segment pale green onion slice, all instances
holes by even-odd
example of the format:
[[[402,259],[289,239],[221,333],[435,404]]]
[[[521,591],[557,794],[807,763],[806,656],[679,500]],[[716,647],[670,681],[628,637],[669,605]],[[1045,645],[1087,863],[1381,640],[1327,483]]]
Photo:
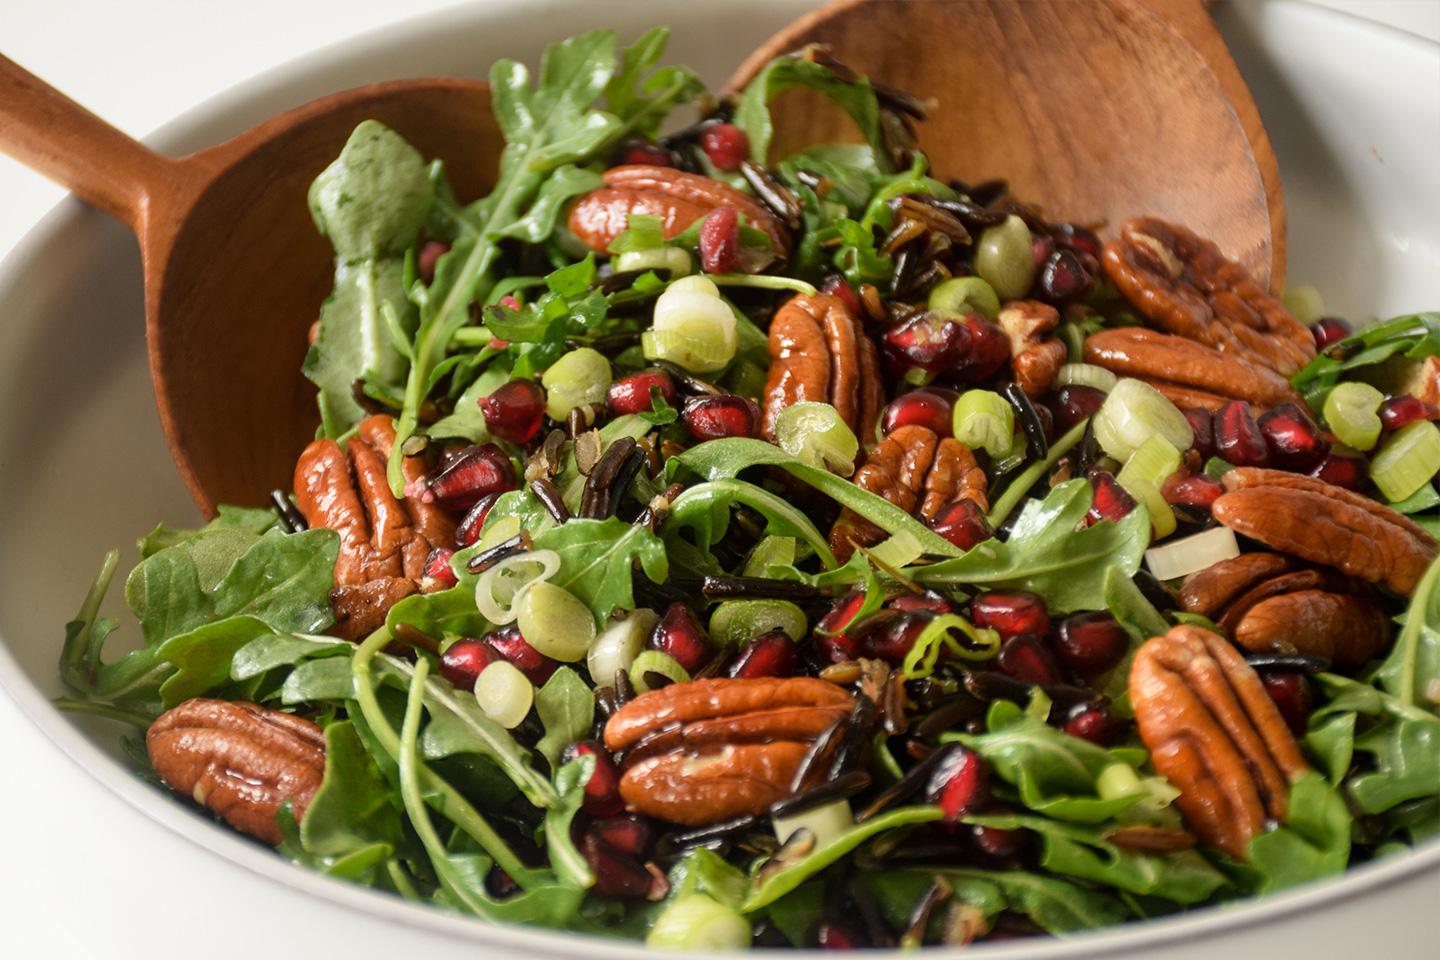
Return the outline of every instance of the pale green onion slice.
[[[1369,451],[1376,446],[1382,427],[1379,410],[1384,398],[1382,393],[1372,385],[1357,381],[1347,381],[1334,387],[1327,396],[1323,405],[1323,416],[1331,431],[1339,442],[1360,451]]]
[[[705,894],[693,893],[678,897],[656,917],[645,940],[646,946],[658,949],[693,951],[713,951],[746,949],[751,945],[752,933],[750,924],[744,917]]]
[[[1440,430],[1433,422],[1421,420],[1399,429],[1382,444],[1370,463],[1370,476],[1382,494],[1391,502],[1398,502],[1411,496],[1440,472]]]
[[[611,369],[609,360],[592,348],[579,348],[566,353],[542,374],[541,381],[547,396],[546,414],[557,421],[564,421],[572,408],[603,401],[611,382]]]
[[[613,262],[615,270],[621,273],[654,270],[667,270],[671,277],[680,278],[691,274],[693,270],[693,263],[690,253],[684,248],[667,246],[642,250],[629,251],[616,256]]]
[[[793,602],[775,599],[727,600],[717,605],[709,624],[709,635],[715,643],[737,649],[756,637],[778,630],[783,630],[795,641],[800,641],[809,629],[805,613]]]
[[[989,284],[1000,300],[1007,300],[1022,297],[1027,293],[1034,279],[1035,265],[1031,233],[1024,221],[1012,213],[1001,223],[985,229],[977,242],[974,257],[975,273]]]
[[[1300,285],[1285,290],[1281,299],[1283,307],[1293,316],[1303,324],[1313,324],[1324,316],[1325,310],[1322,296],[1313,285]]]
[[[519,518],[513,515],[493,519],[487,522],[478,546],[480,552],[490,549],[519,535],[523,529]]]
[[[720,298],[719,288],[711,278],[701,274],[692,274],[672,282],[666,289],[665,293],[676,292],[695,292],[707,294],[713,297]]]
[[[789,816],[774,816],[773,821],[775,836],[783,844],[799,829],[809,829],[814,836],[816,847],[824,846],[854,826],[854,817],[848,800],[841,799],[823,805],[804,810]]]
[[[1182,459],[1182,453],[1163,436],[1157,433],[1148,437],[1127,460],[1116,478],[1121,485],[1129,489],[1128,481],[1144,480],[1158,487],[1179,469]]]
[[[854,433],[841,417],[835,407],[827,403],[806,401],[792,404],[781,411],[775,422],[776,441],[783,450],[810,465],[847,478],[854,472],[859,443]]]
[[[592,679],[597,686],[607,686],[613,684],[617,671],[628,671],[658,623],[658,614],[647,608],[639,608],[624,619],[611,625],[597,637],[587,653],[587,666]]]
[[[975,276],[949,278],[934,286],[928,294],[927,309],[932,312],[960,317],[969,312],[978,312],[993,322],[999,314],[1000,301],[993,287],[982,278]]]
[[[1092,419],[1095,436],[1107,453],[1123,462],[1129,459],[1149,437],[1157,433],[1165,438],[1178,451],[1188,450],[1193,442],[1193,431],[1183,413],[1155,387],[1137,379],[1128,378],[1118,381]]]
[[[508,661],[497,660],[484,668],[475,682],[474,695],[482,711],[494,721],[507,729],[513,729],[523,721],[530,710],[534,697],[534,687],[519,669]]]
[[[672,362],[694,373],[716,372],[724,368],[734,356],[734,350],[726,345],[692,337],[673,331],[648,330],[641,334],[642,353],[647,360]]]
[[[1061,366],[1057,372],[1056,387],[1072,385],[1091,387],[1108,393],[1116,386],[1118,379],[1114,373],[1102,367],[1085,363],[1068,363]]]
[[[992,391],[973,389],[962,394],[955,406],[953,414],[953,432],[956,439],[971,449],[984,449],[994,460],[1006,456],[1015,444],[1014,423],[1014,410],[1004,398]]]
[[[1217,526],[1199,533],[1151,548],[1145,554],[1146,563],[1151,573],[1159,580],[1167,581],[1186,576],[1225,560],[1239,556],[1240,552],[1234,532],[1229,527]]]
[[[560,569],[560,557],[554,550],[533,550],[504,558],[482,574],[476,582],[476,604],[479,611],[489,621],[499,626],[516,620],[516,611],[512,606],[523,589],[534,581],[547,579]]]
[[[1147,504],[1155,538],[1162,539],[1175,531],[1177,524],[1173,511],[1165,500],[1157,484],[1144,479],[1132,478],[1126,490],[1134,496]]]
[[[646,673],[656,673],[676,683],[687,682],[691,679],[689,673],[672,657],[657,650],[645,650],[635,657],[629,672],[631,683],[637,693],[643,693],[652,689],[645,679]]]
[[[926,550],[917,537],[910,530],[899,530],[892,534],[879,544],[869,549],[870,556],[878,562],[897,569],[907,566],[922,556]]]
[[[588,605],[567,590],[545,580],[534,580],[517,596],[514,609],[521,634],[530,645],[543,655],[564,662],[574,662],[585,658],[597,634],[594,616]]]

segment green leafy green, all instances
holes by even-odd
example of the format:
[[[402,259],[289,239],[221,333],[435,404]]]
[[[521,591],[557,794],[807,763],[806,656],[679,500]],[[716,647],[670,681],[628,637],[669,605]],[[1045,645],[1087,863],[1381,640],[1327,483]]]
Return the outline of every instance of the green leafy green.
[[[1364,373],[1383,374],[1379,366],[1393,357],[1419,360],[1432,356],[1440,356],[1440,313],[1428,312],[1400,316],[1371,326],[1327,348],[1291,378],[1291,382],[1302,394],[1313,410],[1322,410],[1326,394],[1343,378],[1355,378]]]
[[[570,744],[588,738],[594,722],[595,703],[594,693],[573,669],[561,665],[535,695],[535,710],[545,730],[545,734],[535,747],[545,757],[553,769],[559,769],[561,752]]]
[[[549,582],[568,590],[586,603],[601,622],[617,608],[633,608],[632,572],[638,564],[652,581],[663,582],[668,575],[668,561],[663,543],[650,529],[611,517],[604,520],[576,519],[544,531],[534,538],[535,549],[555,550],[561,557],[561,569]]]
[[[863,76],[851,82],[841,79],[828,67],[796,56],[772,60],[746,87],[735,110],[734,121],[749,137],[752,160],[764,167],[770,166],[769,151],[774,132],[768,105],[775,96],[792,87],[804,87],[819,92],[849,114],[872,151],[875,165],[884,172],[889,172],[890,158],[881,133],[878,102],[873,89]]]

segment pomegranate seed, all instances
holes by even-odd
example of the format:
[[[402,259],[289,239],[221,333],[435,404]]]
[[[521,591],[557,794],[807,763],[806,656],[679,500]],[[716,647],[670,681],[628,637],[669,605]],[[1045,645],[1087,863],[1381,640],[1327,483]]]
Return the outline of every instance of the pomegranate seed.
[[[514,665],[537,689],[549,680],[558,665],[556,661],[540,653],[524,639],[517,625],[510,624],[486,635],[484,639],[496,652],[499,656]]]
[[[1091,470],[1086,474],[1093,491],[1093,501],[1086,519],[1091,523],[1103,520],[1117,522],[1135,509],[1136,501],[1119,483],[1111,473],[1101,470]]]
[[[585,786],[582,809],[596,817],[612,817],[623,813],[624,804],[619,791],[620,772],[609,753],[599,742],[591,740],[571,743],[562,751],[561,764],[568,763],[582,756],[595,756],[595,769]]]
[[[1038,594],[1022,591],[991,591],[977,595],[971,602],[971,619],[976,626],[993,628],[1004,638],[1026,633],[1043,635],[1049,633],[1050,621],[1045,601]]]
[[[1057,247],[1070,249],[1097,259],[1101,253],[1101,242],[1094,232],[1082,226],[1063,222],[1050,224],[1051,234]]]
[[[432,550],[427,557],[422,573],[419,592],[430,593],[451,588],[457,585],[458,577],[450,566],[450,560],[456,552],[452,549],[440,547]]]
[[[442,654],[439,663],[439,674],[459,690],[472,691],[476,680],[485,667],[501,658],[485,641],[469,638],[455,640]]]
[[[714,651],[693,614],[684,603],[676,602],[671,604],[656,626],[646,647],[665,653],[677,661],[683,669],[692,675],[712,659]]]
[[[1312,690],[1306,677],[1297,673],[1263,673],[1261,678],[1267,692],[1276,704],[1287,725],[1296,736],[1302,736],[1306,733],[1313,700]]]
[[[1040,636],[1033,634],[1021,634],[1006,638],[995,661],[999,670],[1006,675],[1022,682],[1042,686],[1058,684],[1061,679],[1059,669],[1052,654]]]
[[[1010,340],[1003,330],[976,312],[966,315],[965,323],[971,334],[972,345],[961,368],[954,372],[970,381],[983,380],[993,375],[1010,360]]]
[[[893,617],[872,617],[858,639],[861,656],[885,661],[894,666],[900,665],[926,627],[935,620],[935,614],[927,610],[915,610],[904,612],[884,609],[881,614],[894,614]]]
[[[977,544],[995,537],[995,533],[983,511],[971,499],[961,499],[941,508],[928,525],[934,532],[962,550],[968,551]]]
[[[1035,234],[1032,238],[1032,258],[1038,271],[1056,251],[1056,244],[1053,238],[1047,235]]]
[[[1053,648],[1057,659],[1068,670],[1082,677],[1092,677],[1111,669],[1119,663],[1129,648],[1129,636],[1109,612],[1096,611],[1073,615],[1060,622],[1053,641]]]
[[[596,820],[588,827],[587,831],[620,852],[631,854],[642,858],[648,857],[653,849],[656,837],[654,829],[649,820],[643,816],[635,814],[623,814]]]
[[[1353,328],[1346,320],[1336,317],[1324,317],[1309,327],[1314,338],[1317,351],[1323,351],[1338,341],[1345,339],[1353,334]]]
[[[851,636],[859,624],[852,622],[865,603],[866,593],[861,590],[852,590],[835,601],[827,612],[817,622],[815,631],[816,647],[826,661],[836,663],[856,657],[855,644]],[[835,632],[842,627],[848,628],[843,632]]]
[[[758,405],[748,397],[730,394],[726,395],[694,397],[686,400],[681,413],[682,420],[693,437],[700,441],[737,437],[756,437],[761,414]]]
[[[435,477],[429,478],[419,496],[421,502],[434,503],[443,509],[454,512],[466,512],[485,496],[516,489],[514,468],[509,458],[493,443],[468,446],[449,458]]]
[[[506,295],[500,299],[499,305],[515,311],[521,310],[523,306],[519,300],[513,295]],[[492,345],[497,344],[501,344],[508,345],[509,341],[492,341]]]
[[[927,428],[941,437],[953,436],[953,414],[954,400],[946,397],[931,389],[920,389],[903,394],[894,400],[886,407],[882,419],[882,434],[888,434],[899,426],[917,425]]]
[[[670,167],[676,167],[674,155],[670,151],[648,139],[642,138],[634,138],[623,143],[616,154],[615,165],[640,165]]]
[[[1106,747],[1112,746],[1119,741],[1124,729],[1123,725],[1106,709],[1098,705],[1090,703],[1081,703],[1074,706],[1067,715],[1062,727],[1066,734]]]
[[[1214,415],[1214,435],[1217,455],[1236,466],[1267,467],[1270,461],[1269,448],[1247,401],[1232,400],[1224,404]]]
[[[1096,413],[1104,403],[1108,394],[1096,388],[1077,384],[1062,386],[1057,393],[1052,411],[1059,426],[1067,430]]]
[[[518,378],[510,380],[479,401],[487,428],[492,435],[502,440],[523,445],[533,438],[540,428],[546,408],[546,399],[543,389],[532,379]]]
[[[604,898],[626,900],[650,899],[656,884],[656,878],[638,857],[615,848],[593,833],[587,832],[581,843],[581,852],[595,876],[594,892]]]
[[[855,290],[844,277],[838,274],[831,274],[825,281],[822,287],[822,292],[842,300],[853,316],[862,318],[867,315]]]
[[[1022,829],[1006,829],[989,826],[971,825],[971,837],[979,852],[994,861],[1005,860],[1016,857],[1022,851],[1026,832]],[[979,812],[988,815],[1003,815],[1013,812],[999,803],[992,803]]]
[[[941,808],[946,822],[955,823],[965,816],[975,813],[987,806],[991,799],[987,766],[983,758],[975,751],[960,744],[952,744],[945,747],[947,755],[938,762],[927,783],[926,798]]]
[[[1302,470],[1316,463],[1329,449],[1318,425],[1303,406],[1294,402],[1285,402],[1269,410],[1258,419],[1257,424],[1266,443],[1272,465],[1285,470]]]
[[[710,274],[732,273],[739,265],[739,223],[737,210],[730,204],[713,209],[704,219],[699,230],[699,249],[703,271]]]
[[[1080,258],[1071,249],[1056,249],[1044,262],[1039,273],[1039,289],[1042,299],[1058,305],[1077,301],[1085,297],[1093,286],[1093,279],[1082,264]]]
[[[957,612],[957,607],[951,600],[933,591],[927,591],[922,594],[916,594],[906,593],[889,601],[885,604],[886,608],[907,612],[919,610],[928,611],[937,615]]]
[[[1388,397],[1383,401],[1379,411],[1382,427],[1387,430],[1394,430],[1421,421],[1433,421],[1440,420],[1440,408],[1432,403],[1427,403],[1407,394]]]
[[[1056,439],[1054,416],[1051,410],[1043,404],[1033,404],[1032,407],[1048,444]],[[1016,424],[1021,427],[1019,432],[1023,432],[1023,425]]]
[[[481,498],[470,508],[456,528],[456,542],[459,547],[468,547],[479,541],[482,529],[490,511],[498,500],[501,494],[493,493]]]
[[[1308,471],[1309,475],[1334,485],[1360,493],[1368,484],[1369,461],[1362,455],[1340,452],[1333,449]]]
[[[658,388],[664,401],[672,407],[679,405],[679,394],[673,379],[668,372],[656,367],[631,374],[611,384],[607,392],[607,405],[613,417],[652,411],[654,406],[651,388]]]
[[[797,652],[794,641],[782,629],[755,637],[748,642],[728,670],[728,677],[739,679],[770,677],[784,678],[793,676],[796,668]]]
[[[914,366],[933,373],[960,368],[971,349],[972,331],[966,323],[923,314],[885,333],[883,340],[883,349],[888,363],[898,376]]]
[[[449,252],[451,245],[442,241],[432,240],[426,242],[419,251],[416,264],[418,273],[423,281],[427,286],[433,282],[437,262],[444,254]]]
[[[725,172],[734,172],[739,170],[742,164],[750,155],[750,146],[747,134],[735,125],[728,123],[717,123],[705,129],[699,139],[699,145],[714,166],[719,170]]]
[[[1178,471],[1167,478],[1161,488],[1161,494],[1167,503],[1198,507],[1208,509],[1223,491],[1221,483],[1216,479],[1204,474],[1185,475],[1183,471]]]
[[[1202,408],[1189,408],[1184,411],[1184,415],[1192,430],[1194,438],[1191,448],[1195,450],[1202,458],[1207,460],[1216,455],[1213,425],[1213,416],[1209,410]]]
[[[817,929],[817,946],[822,949],[833,950],[856,950],[862,946],[862,942],[851,930],[836,922],[825,920],[820,923]]]

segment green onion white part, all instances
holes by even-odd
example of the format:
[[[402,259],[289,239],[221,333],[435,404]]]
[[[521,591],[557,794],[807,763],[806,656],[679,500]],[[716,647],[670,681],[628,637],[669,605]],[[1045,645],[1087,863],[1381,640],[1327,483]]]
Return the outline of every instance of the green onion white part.
[[[1193,442],[1193,431],[1183,413],[1155,387],[1138,379],[1126,378],[1117,383],[1093,418],[1093,426],[1096,438],[1108,454],[1123,462],[1129,459],[1150,436],[1159,434],[1178,450],[1188,450]]]
[[[474,695],[482,711],[494,721],[507,729],[513,729],[521,723],[530,710],[534,697],[534,687],[518,668],[507,661],[499,660],[490,664],[483,669],[475,682]]]
[[[509,624],[517,618],[513,605],[522,590],[535,580],[546,580],[557,572],[561,565],[559,554],[552,550],[532,550],[505,558],[481,574],[476,583],[475,592],[477,608],[486,619],[497,625]]]
[[[1151,573],[1162,582],[1186,576],[1219,562],[1239,556],[1240,552],[1234,532],[1228,527],[1218,526],[1193,535],[1153,547],[1146,552],[1145,561]]]
[[[524,639],[541,654],[563,662],[574,662],[585,658],[597,634],[594,615],[586,604],[567,590],[545,580],[538,579],[530,582],[515,599],[516,622]]]
[[[589,673],[597,686],[613,685],[617,671],[629,671],[635,659],[643,649],[659,620],[658,614],[647,608],[639,608],[624,619],[611,625],[599,635],[590,647],[586,657]]]

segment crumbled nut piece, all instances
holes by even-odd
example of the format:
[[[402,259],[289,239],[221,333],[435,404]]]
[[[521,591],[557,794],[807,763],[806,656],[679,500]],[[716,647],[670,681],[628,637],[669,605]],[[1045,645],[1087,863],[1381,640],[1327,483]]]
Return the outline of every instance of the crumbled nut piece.
[[[1039,301],[1027,300],[1013,300],[1003,305],[997,317],[997,323],[1009,338],[1012,367],[1016,380],[1026,395],[1033,400],[1041,397],[1049,390],[1059,369],[1067,360],[1067,347],[1057,338],[1044,336],[1059,326],[1059,314],[1055,307]]]

